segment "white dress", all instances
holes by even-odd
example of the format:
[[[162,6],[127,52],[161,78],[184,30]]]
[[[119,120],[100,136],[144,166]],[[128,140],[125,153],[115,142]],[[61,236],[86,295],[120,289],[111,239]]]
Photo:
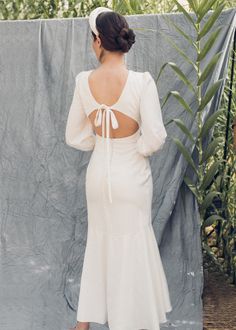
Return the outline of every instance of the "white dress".
[[[86,172],[86,192],[88,223],[87,241],[81,278],[77,317],[77,321],[92,322],[104,324],[108,322],[110,330],[138,330],[142,329],[159,330],[159,324],[167,321],[166,313],[172,310],[167,283],[152,224],[151,212],[153,188],[152,174],[148,156],[163,147],[167,134],[163,123],[159,98],[155,82],[149,72],[138,72],[129,70],[128,78],[118,101],[111,106],[97,103],[91,92],[88,81],[88,77],[92,70],[80,72],[76,77],[75,90],[67,121],[65,136],[66,143],[73,148],[85,151],[93,150]],[[120,138],[110,138],[109,125],[106,125],[107,133],[104,137],[105,120],[115,128],[119,127],[119,123],[112,109],[122,112],[138,122],[140,128],[134,134]],[[97,108],[95,126],[101,125],[103,129],[102,136],[95,134],[91,122],[87,116]]]

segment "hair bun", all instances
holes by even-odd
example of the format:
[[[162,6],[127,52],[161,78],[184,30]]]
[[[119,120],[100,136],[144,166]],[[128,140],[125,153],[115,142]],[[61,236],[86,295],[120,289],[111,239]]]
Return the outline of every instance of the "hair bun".
[[[135,35],[132,29],[125,27],[123,27],[120,31],[120,33],[118,37],[117,38],[117,42],[118,42],[120,46],[122,51],[124,52],[128,52],[131,47],[134,42],[135,44]]]
[[[99,14],[96,19],[96,27],[98,31],[101,40],[101,44],[104,49],[113,52],[121,52],[125,53],[128,52],[132,45],[135,41],[135,34],[133,30],[129,27],[128,23],[125,18],[125,17],[118,13],[113,11],[109,12],[104,12]],[[97,37],[92,30],[94,41]]]
[[[129,32],[128,34],[129,30],[129,29],[125,27],[123,27],[120,32],[120,37],[122,37],[126,40],[128,40],[129,36]]]

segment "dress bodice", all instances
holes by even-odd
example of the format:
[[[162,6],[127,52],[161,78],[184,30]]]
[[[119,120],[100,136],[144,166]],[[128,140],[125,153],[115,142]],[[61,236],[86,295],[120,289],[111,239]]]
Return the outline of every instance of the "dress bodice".
[[[78,82],[81,93],[81,100],[85,110],[86,115],[88,116],[96,109],[103,105],[111,110],[119,111],[135,120],[139,125],[141,120],[140,115],[139,109],[140,93],[142,89],[142,81],[141,77],[142,73],[129,70],[127,79],[119,98],[113,105],[109,105],[98,103],[93,96],[89,86],[88,78],[90,74],[93,70],[89,70],[87,71],[83,71],[77,75],[76,79]]]
[[[76,75],[75,80],[75,84],[73,98],[70,107],[67,120],[65,134],[65,140],[68,145],[79,150],[88,151],[93,149],[95,144],[95,134],[92,125],[88,116],[93,110],[98,109],[96,119],[97,123],[102,123],[101,112],[99,115],[99,109],[102,108],[110,109],[106,111],[113,120],[113,124],[117,125],[116,120],[113,115],[112,109],[119,111],[131,117],[139,123],[141,135],[137,141],[137,151],[144,156],[149,156],[163,147],[167,134],[163,121],[159,97],[156,84],[152,76],[148,71],[140,72],[129,70],[129,76],[123,91],[118,101],[113,105],[108,107],[107,105],[97,103],[91,93],[88,83],[88,75],[92,70],[83,71]]]
[[[88,76],[92,70],[83,71],[76,75],[74,93],[67,120],[65,135],[66,143],[70,146],[79,150],[88,151],[94,148],[96,140],[96,136],[93,130],[93,126],[88,117],[93,110],[97,110],[94,122],[95,126],[102,126],[102,133],[103,141],[106,142],[107,167],[109,190],[109,196],[110,202],[112,202],[110,182],[110,169],[109,165],[110,149],[110,121],[114,129],[119,127],[119,123],[113,110],[119,111],[137,121],[139,125],[141,134],[137,140],[136,148],[139,153],[146,157],[163,147],[167,134],[163,122],[158,92],[155,82],[151,75],[148,71],[142,72],[137,72],[130,70],[128,76],[126,83],[118,100],[115,104],[109,106],[105,104],[100,104],[96,101],[91,92],[88,81]],[[107,131],[106,138],[104,134],[105,126],[105,122]]]

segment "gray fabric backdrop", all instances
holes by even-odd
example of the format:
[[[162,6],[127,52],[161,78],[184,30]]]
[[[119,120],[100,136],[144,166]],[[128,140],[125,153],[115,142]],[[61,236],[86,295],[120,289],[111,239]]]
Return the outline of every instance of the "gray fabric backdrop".
[[[90,31],[87,18],[69,19],[0,21],[0,135],[1,139],[0,166],[1,263],[0,268],[0,330],[65,330],[75,325],[81,272],[87,233],[87,215],[85,193],[85,172],[91,154],[70,148],[64,141],[65,124],[73,94],[75,75],[81,71],[95,68],[98,64],[91,46]],[[153,224],[169,286],[173,310],[168,316],[169,322],[164,329],[194,330],[202,329],[202,302],[203,274],[200,235],[200,222],[195,199],[183,182],[183,176],[189,169],[170,137],[178,137],[190,148],[181,131],[173,123],[166,125],[168,136],[165,146],[150,158],[153,174],[154,187],[153,206]],[[172,38],[191,57],[195,56],[187,43],[164,18],[168,16],[191,35],[195,33],[182,14],[142,15],[126,16],[131,28],[147,28],[152,30],[135,30],[136,42],[126,58],[128,68],[137,71],[150,71],[155,79],[162,64],[167,60],[176,62],[189,77],[194,80],[192,69],[165,40],[160,31]],[[225,26],[206,61],[221,49],[225,50],[223,56],[209,83],[218,78],[225,76],[230,44],[232,40],[236,10],[230,9],[222,13],[217,24]],[[170,69],[166,69],[158,84],[161,101],[169,90],[176,89],[182,93],[187,101],[191,102],[191,95]],[[181,118],[195,134],[197,125],[173,98],[163,108],[164,123],[173,118]],[[219,104],[221,90],[206,110],[206,115],[215,111]],[[91,322],[92,329],[106,329],[106,327]],[[195,149],[190,151],[195,155]]]

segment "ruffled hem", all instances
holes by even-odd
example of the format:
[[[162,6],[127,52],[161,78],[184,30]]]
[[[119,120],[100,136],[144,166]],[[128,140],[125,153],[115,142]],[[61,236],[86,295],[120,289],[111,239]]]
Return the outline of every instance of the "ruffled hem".
[[[108,323],[111,330],[137,330],[142,329],[155,330],[159,330],[159,324],[167,322],[166,313],[172,310],[167,283],[157,243],[152,225],[150,223],[134,235],[115,236],[110,234],[109,235],[90,227],[88,230],[88,235],[81,280],[81,285],[77,316],[77,321],[94,322],[102,324]]]

